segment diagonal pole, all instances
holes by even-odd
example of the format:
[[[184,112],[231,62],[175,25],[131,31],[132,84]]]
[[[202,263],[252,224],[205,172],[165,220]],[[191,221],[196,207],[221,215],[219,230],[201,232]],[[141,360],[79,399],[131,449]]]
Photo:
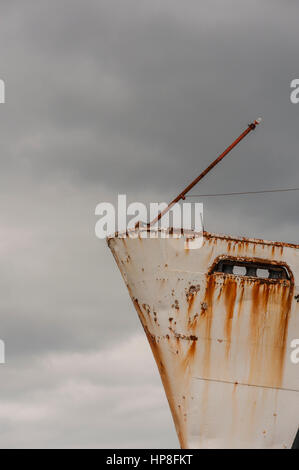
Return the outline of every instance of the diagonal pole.
[[[187,193],[201,180],[205,177],[207,173],[208,173],[242,140],[253,130],[260,124],[262,118],[258,118],[250,124],[248,126],[232,144],[208,166],[205,170],[184,189],[164,210],[159,213],[155,219],[148,223],[148,227],[152,226],[160,220],[171,208],[174,204],[178,202],[182,199],[184,200]]]

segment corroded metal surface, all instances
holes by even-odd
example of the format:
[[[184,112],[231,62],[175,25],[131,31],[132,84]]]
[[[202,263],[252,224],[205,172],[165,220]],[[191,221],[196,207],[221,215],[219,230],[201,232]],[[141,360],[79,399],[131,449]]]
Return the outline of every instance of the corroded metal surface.
[[[295,338],[299,338],[299,305],[298,301],[299,245],[294,245],[260,240],[220,236],[204,233],[203,245],[197,249],[190,249],[192,234],[189,241],[183,238],[143,238],[141,231],[136,238],[110,238],[108,242],[121,272],[155,357],[171,410],[181,447],[186,448],[290,448],[294,439],[299,425],[299,367],[290,361],[290,343]],[[213,269],[221,259],[228,259],[234,262],[258,263],[283,267],[288,273],[287,279],[270,279],[217,272]]]

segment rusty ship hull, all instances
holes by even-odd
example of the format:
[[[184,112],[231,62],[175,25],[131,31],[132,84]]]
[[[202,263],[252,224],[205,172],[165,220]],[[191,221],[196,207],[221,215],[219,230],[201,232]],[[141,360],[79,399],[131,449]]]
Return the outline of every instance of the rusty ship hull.
[[[299,245],[202,233],[202,244],[197,247],[192,245],[196,236],[191,232],[183,237],[154,238],[144,237],[141,229],[136,229],[133,237],[110,236],[108,243],[123,277],[155,358],[170,407],[181,448],[290,448],[295,438],[299,423],[299,366],[291,362],[291,341],[299,337],[299,305],[298,301],[299,255]]]

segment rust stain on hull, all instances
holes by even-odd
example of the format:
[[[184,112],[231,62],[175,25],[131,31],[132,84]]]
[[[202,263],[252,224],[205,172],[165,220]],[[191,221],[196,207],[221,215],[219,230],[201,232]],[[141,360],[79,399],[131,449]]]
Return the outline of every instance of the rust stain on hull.
[[[230,349],[231,339],[232,325],[234,313],[237,294],[237,287],[238,289],[237,283],[230,279],[226,279],[224,283],[223,291],[224,299],[226,310],[225,325],[224,329],[226,340],[226,358],[228,359]]]
[[[281,394],[299,389],[294,380],[293,371],[287,361],[287,348],[291,333],[298,338],[298,283],[292,274],[298,274],[297,266],[293,261],[298,254],[299,245],[294,245],[204,234],[204,243],[201,249],[191,251],[190,245],[178,240],[122,240],[110,239],[109,243],[116,261],[125,281],[148,340],[159,371],[169,404],[180,443],[182,448],[198,448],[210,445],[214,437],[226,447],[250,446],[255,447],[290,446],[292,432],[285,438],[277,437],[281,429],[285,433],[286,423],[293,422],[295,431],[298,424],[298,401],[288,395],[295,412],[286,416]],[[239,266],[245,263],[249,267],[245,274],[236,275],[223,260],[227,259]],[[269,278],[262,279],[250,273],[263,264],[270,265]],[[282,267],[287,273],[285,278],[274,277]],[[223,266],[223,272],[219,271],[219,266]],[[219,403],[219,395],[224,402]]]
[[[262,377],[270,387],[280,387],[282,383],[285,359],[286,343],[290,311],[293,294],[293,285],[286,286],[282,284],[255,283],[252,287],[252,300],[250,320],[250,333],[249,337],[250,345],[250,364],[249,383],[261,382]]]
[[[196,352],[196,340],[193,340],[189,348],[188,349],[186,354],[182,362],[182,366],[184,373],[186,370],[186,369],[193,365],[194,360]]]
[[[202,368],[203,376],[208,376],[210,368],[211,344],[211,331],[213,319],[213,307],[215,287],[216,287],[214,278],[208,275],[207,276],[207,281],[205,293],[204,298],[204,306],[207,308],[202,308],[199,325],[200,330],[202,335],[205,339],[205,347]]]
[[[168,374],[167,369],[161,359],[164,356],[161,353],[161,349],[153,337],[145,327],[144,329],[146,334],[153,354],[155,360],[157,365],[164,388],[165,392],[173,418],[175,426],[181,447],[182,448],[186,448],[187,444],[185,439],[186,433],[184,428],[181,410],[176,405],[176,404],[173,392],[173,388],[171,385],[171,381]]]

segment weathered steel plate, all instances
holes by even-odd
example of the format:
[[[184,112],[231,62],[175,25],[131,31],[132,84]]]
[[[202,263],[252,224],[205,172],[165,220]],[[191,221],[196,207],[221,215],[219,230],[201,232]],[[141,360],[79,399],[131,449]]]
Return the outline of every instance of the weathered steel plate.
[[[141,229],[136,238],[124,238],[110,237],[108,242],[124,279],[148,339],[158,367],[169,403],[181,446],[187,448],[291,448],[299,423],[299,366],[290,361],[290,342],[299,337],[299,304],[297,300],[299,272],[299,245],[214,235],[204,232],[202,247],[194,249],[191,231],[190,238],[143,238]],[[239,274],[219,271],[219,266],[226,263],[247,270],[247,274]],[[247,275],[264,266],[270,269],[269,279]]]

